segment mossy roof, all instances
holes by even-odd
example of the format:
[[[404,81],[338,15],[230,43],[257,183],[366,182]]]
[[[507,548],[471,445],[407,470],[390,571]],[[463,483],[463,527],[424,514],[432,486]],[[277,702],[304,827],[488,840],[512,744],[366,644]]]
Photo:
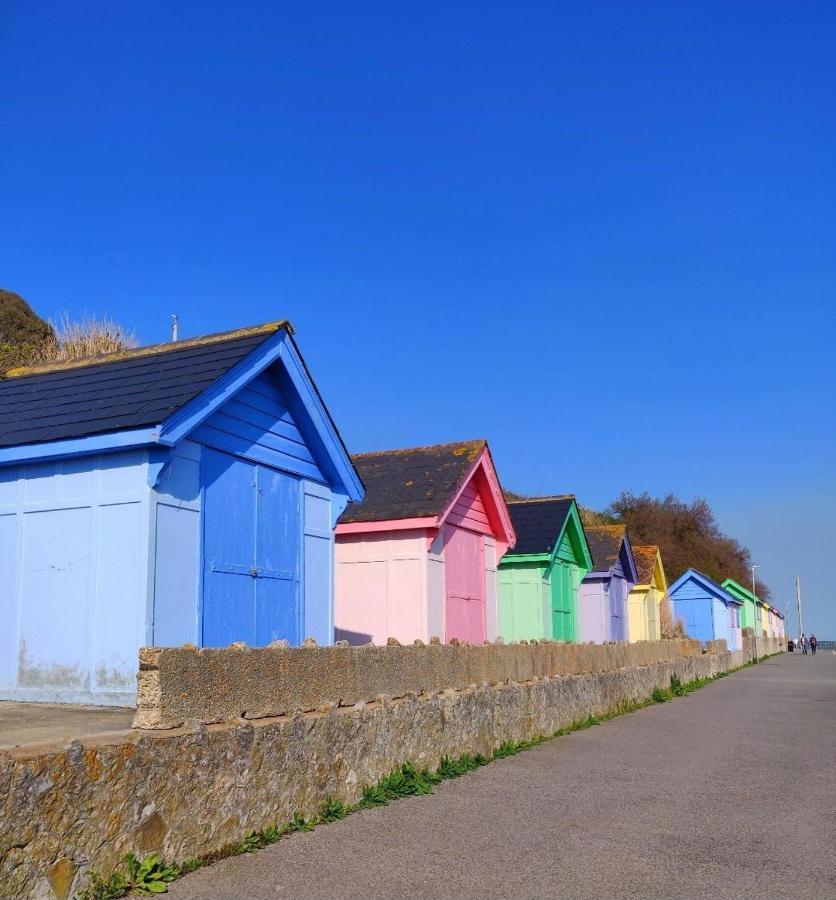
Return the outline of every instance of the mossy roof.
[[[486,440],[478,440],[357,454],[352,456],[352,461],[367,491],[363,502],[350,504],[340,518],[340,524],[395,520],[439,516],[446,510],[475,462],[486,447]]]

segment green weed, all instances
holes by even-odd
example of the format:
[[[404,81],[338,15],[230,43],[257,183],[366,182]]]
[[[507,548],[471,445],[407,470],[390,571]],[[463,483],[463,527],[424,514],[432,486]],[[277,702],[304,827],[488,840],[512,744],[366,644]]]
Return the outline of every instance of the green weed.
[[[286,834],[301,832],[311,832],[315,827],[315,823],[312,821],[306,821],[304,817],[299,813],[297,812],[292,819],[284,826],[283,831]]]
[[[487,764],[488,760],[480,754],[465,754],[455,759],[451,759],[446,756],[442,758],[441,763],[437,771],[441,778],[446,779],[456,778],[483,765]]]
[[[131,852],[123,858],[123,869],[117,869],[105,879],[93,870],[87,872],[88,886],[77,895],[80,900],[111,900],[125,896],[129,893],[136,893],[145,895],[166,893],[167,884],[182,875],[182,869],[177,866],[167,866],[155,852],[141,859]]]
[[[525,746],[526,742],[516,741],[507,741],[502,743],[493,751],[492,758],[497,759],[505,758],[516,754],[527,748]]]
[[[129,889],[125,877],[117,870],[112,872],[106,879],[94,870],[88,870],[86,874],[87,880],[87,886],[78,893],[76,900],[114,900],[125,896]]]
[[[196,857],[188,857],[180,866],[180,872],[184,875],[196,870],[204,864],[200,858]]]
[[[385,791],[379,784],[365,786],[363,790],[362,798],[359,804],[361,808],[368,808],[386,805],[389,799]]]
[[[239,847],[242,853],[249,853],[262,848],[267,844],[261,832],[249,832],[239,843]]]
[[[130,891],[142,894],[152,894],[165,893],[167,889],[166,885],[180,876],[180,869],[176,866],[166,866],[156,853],[152,853],[140,860],[134,853],[128,853],[124,861],[126,867],[128,884]]]
[[[349,811],[349,809],[343,801],[329,797],[327,797],[321,806],[318,818],[322,823],[330,823],[345,818]]]

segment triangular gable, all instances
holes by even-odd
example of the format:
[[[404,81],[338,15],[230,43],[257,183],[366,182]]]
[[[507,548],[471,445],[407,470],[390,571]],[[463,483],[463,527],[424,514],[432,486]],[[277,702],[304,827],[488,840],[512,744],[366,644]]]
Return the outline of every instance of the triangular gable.
[[[737,598],[743,600],[750,602],[762,602],[750,590],[732,578],[727,578],[721,583],[721,587]]]
[[[628,535],[625,530],[619,555],[624,571],[625,578],[629,581],[634,584],[638,581],[638,575],[636,565]]]
[[[565,538],[571,543],[577,565],[588,573],[592,568],[593,561],[576,501],[573,499],[569,510],[564,521],[562,528],[555,542],[549,565],[553,565],[557,558]]]
[[[696,583],[710,594],[721,600],[727,605],[730,603],[739,606],[743,605],[742,601],[730,593],[707,576],[697,570],[690,568],[673,583],[670,587],[668,593],[672,596],[690,581]]]
[[[437,519],[436,528],[446,523],[472,528],[493,535],[497,543],[497,560],[516,543],[516,537],[500,483],[487,444],[474,461],[447,507]]]
[[[637,586],[647,589],[654,588],[658,589],[660,584],[660,554],[657,544],[649,545],[631,545],[637,570]]]
[[[189,438],[207,446],[283,470],[299,476],[325,483],[330,481],[312,450],[310,437],[304,428],[300,428],[275,369],[279,365],[275,363],[246,385],[189,433]]]
[[[638,579],[635,561],[627,534],[625,526],[621,525],[598,525],[587,528],[586,532],[593,561],[593,573],[595,577],[612,576],[616,566],[620,563],[626,579],[635,584]]]
[[[355,501],[362,499],[363,488],[346,449],[292,338],[289,327],[283,327],[196,397],[162,423],[157,442],[163,446],[173,446],[203,426],[210,428],[212,416],[225,414],[222,409],[269,369],[294,426],[304,438],[313,463],[309,476],[315,478],[324,475],[336,491]]]
[[[657,547],[656,561],[654,567],[654,580],[657,590],[664,594],[668,589],[666,574],[664,569],[660,551]]]

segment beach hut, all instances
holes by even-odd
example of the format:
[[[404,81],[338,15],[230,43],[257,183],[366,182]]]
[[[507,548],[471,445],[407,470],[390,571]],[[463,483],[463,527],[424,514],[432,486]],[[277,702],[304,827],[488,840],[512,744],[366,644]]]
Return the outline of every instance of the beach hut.
[[[781,623],[781,615],[777,608],[770,606],[770,615],[771,633],[773,638],[777,638],[781,636],[781,631],[780,627]]]
[[[761,616],[762,602],[752,591],[733,579],[727,578],[721,583],[721,587],[741,602],[740,613],[740,622],[741,628],[752,628],[757,636],[761,636]]]
[[[575,497],[569,495],[542,497],[509,502],[508,507],[517,539],[514,549],[505,554],[499,565],[499,633],[506,641],[548,638],[566,641],[576,641],[580,582],[593,565]]]
[[[360,454],[352,458],[366,488],[365,500],[347,507],[336,528],[336,573],[335,596],[336,637],[354,643],[385,643],[390,636],[404,643],[437,637],[448,643],[453,638],[474,643],[495,639],[498,633],[496,567],[506,550],[515,544],[515,534],[487,443],[481,440]]]
[[[638,580],[629,593],[627,603],[628,627],[628,638],[629,642],[661,640],[660,621],[660,607],[667,590],[667,582],[659,548],[657,545],[632,546]]]
[[[297,644],[307,635],[327,644],[333,637],[333,527],[348,501],[362,499],[362,485],[297,348],[288,322],[278,323],[6,374],[0,387],[0,698],[109,704],[133,702],[138,648],[143,645],[227,645],[236,640],[260,646],[281,638]]]
[[[771,628],[770,607],[768,603],[759,599],[758,603],[760,615],[760,619],[761,631],[760,636],[767,637],[772,637]]]
[[[777,609],[773,607],[775,637],[783,639],[785,636],[785,627],[784,615]]]
[[[597,643],[627,641],[627,597],[638,579],[634,557],[625,526],[621,525],[586,526],[585,530],[593,562],[592,569],[583,579],[580,589],[580,641]]]
[[[742,635],[740,623],[740,612],[743,601],[703,574],[692,568],[687,571],[669,587],[668,594],[675,618],[683,621],[688,636],[704,643],[711,640],[725,639],[729,650],[742,649]]]

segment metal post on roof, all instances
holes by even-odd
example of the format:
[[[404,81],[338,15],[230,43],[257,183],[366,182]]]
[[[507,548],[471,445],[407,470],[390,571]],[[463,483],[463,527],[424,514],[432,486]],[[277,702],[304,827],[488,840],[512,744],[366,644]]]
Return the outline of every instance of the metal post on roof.
[[[172,314],[171,317],[172,321],[171,328],[171,341],[175,342],[179,340],[179,318],[177,314]]]

